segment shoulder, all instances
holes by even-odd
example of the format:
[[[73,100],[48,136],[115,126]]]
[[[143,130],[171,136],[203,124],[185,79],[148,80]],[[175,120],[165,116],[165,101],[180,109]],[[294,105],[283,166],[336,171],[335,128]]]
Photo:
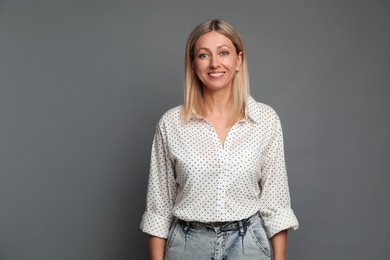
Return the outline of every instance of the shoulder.
[[[253,97],[249,97],[248,104],[248,115],[254,120],[259,123],[274,123],[275,121],[279,121],[279,117],[277,113],[273,107],[264,103],[256,101]]]
[[[269,105],[264,103],[258,102],[258,106],[260,110],[261,113],[265,115],[267,115],[273,117],[277,117],[278,115],[274,108]]]
[[[158,123],[159,127],[167,127],[179,124],[181,124],[181,117],[182,105],[179,105],[168,110],[162,115]]]

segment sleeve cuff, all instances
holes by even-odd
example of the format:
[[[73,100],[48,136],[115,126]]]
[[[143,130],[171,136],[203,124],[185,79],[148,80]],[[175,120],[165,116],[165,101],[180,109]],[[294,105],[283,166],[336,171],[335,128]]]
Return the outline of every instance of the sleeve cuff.
[[[288,208],[290,209],[284,209],[276,212],[272,215],[268,217],[264,217],[262,216],[266,230],[266,231],[268,238],[272,238],[273,236],[281,231],[286,230],[296,230],[299,228],[299,224],[297,219],[292,209]]]
[[[142,231],[151,235],[163,238],[167,238],[169,231],[170,226],[172,222],[173,218],[172,216],[165,217],[146,211],[145,211],[142,217],[142,222],[141,220],[140,228]]]

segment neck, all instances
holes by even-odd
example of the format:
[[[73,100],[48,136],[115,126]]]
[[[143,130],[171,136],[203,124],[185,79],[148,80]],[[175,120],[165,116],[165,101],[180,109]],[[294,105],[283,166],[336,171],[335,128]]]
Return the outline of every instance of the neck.
[[[206,115],[211,115],[221,117],[227,116],[227,117],[231,116],[232,111],[231,108],[231,97],[232,99],[231,93],[231,89],[229,88],[217,91],[210,90],[206,88],[205,87],[203,91],[204,111]]]

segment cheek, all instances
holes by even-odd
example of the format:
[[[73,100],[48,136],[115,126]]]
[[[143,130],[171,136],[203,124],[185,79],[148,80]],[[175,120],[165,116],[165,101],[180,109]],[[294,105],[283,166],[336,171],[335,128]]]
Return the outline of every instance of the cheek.
[[[198,69],[196,68],[198,67],[194,67],[194,71],[195,75],[199,77],[200,74]]]
[[[202,64],[200,63],[194,63],[193,68],[194,73],[199,76],[202,74],[203,68]]]

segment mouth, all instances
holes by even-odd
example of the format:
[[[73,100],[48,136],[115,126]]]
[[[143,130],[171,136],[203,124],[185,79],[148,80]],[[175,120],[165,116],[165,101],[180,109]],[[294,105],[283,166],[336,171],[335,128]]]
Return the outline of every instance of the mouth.
[[[208,75],[213,78],[218,78],[222,77],[225,73],[226,72],[209,72]]]

